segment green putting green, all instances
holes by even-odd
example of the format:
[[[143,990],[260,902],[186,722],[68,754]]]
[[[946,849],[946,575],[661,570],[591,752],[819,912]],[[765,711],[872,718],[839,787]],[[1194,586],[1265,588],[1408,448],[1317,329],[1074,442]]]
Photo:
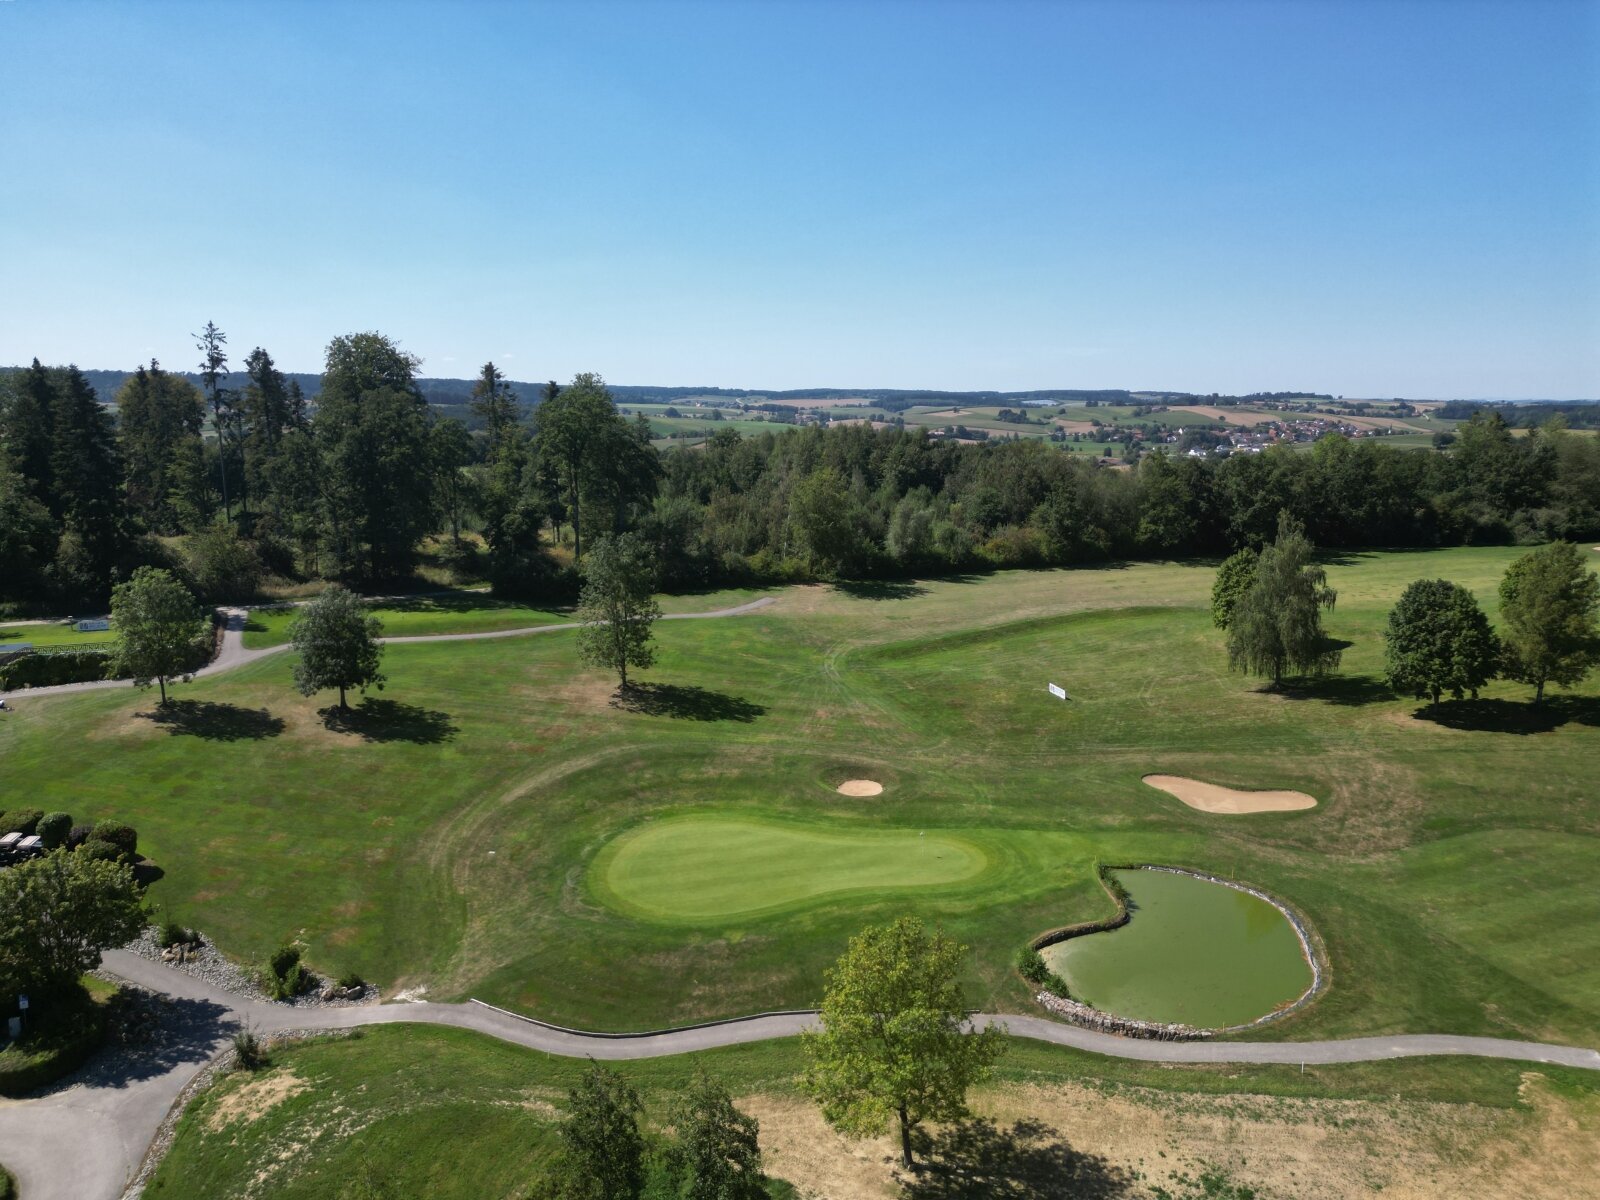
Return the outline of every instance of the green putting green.
[[[621,836],[597,857],[592,876],[603,899],[630,915],[681,922],[698,922],[767,912],[846,893],[879,893],[930,888],[970,881],[988,868],[988,856],[976,843],[947,833],[859,828],[840,833],[797,824],[705,815],[653,822]]]

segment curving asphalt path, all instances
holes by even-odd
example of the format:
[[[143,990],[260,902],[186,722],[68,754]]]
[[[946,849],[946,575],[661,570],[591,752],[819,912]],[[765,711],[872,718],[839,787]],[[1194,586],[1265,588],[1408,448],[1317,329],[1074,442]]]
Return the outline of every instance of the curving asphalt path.
[[[26,1200],[118,1200],[137,1171],[161,1123],[186,1086],[242,1024],[264,1033],[341,1029],[387,1023],[419,1023],[459,1027],[551,1054],[607,1060],[643,1059],[794,1036],[813,1025],[814,1012],[790,1012],[637,1035],[592,1034],[557,1027],[476,1002],[391,1004],[320,1009],[244,1000],[185,973],[123,951],[109,951],[102,962],[106,971],[174,999],[185,1023],[184,1037],[157,1052],[151,1065],[80,1082],[25,1101],[0,1101],[0,1159],[15,1173]],[[1433,1055],[1462,1055],[1547,1063],[1600,1071],[1600,1050],[1506,1040],[1445,1035],[1404,1035],[1315,1042],[1149,1042],[1096,1033],[1035,1016],[977,1014],[975,1024],[1003,1024],[1012,1035],[1126,1059],[1171,1063],[1332,1064]]]
[[[196,678],[215,675],[290,649],[287,643],[268,647],[245,648],[242,636],[249,612],[246,608],[229,607],[219,610],[226,615],[223,636],[216,658],[192,674]],[[582,622],[565,622],[552,624],[492,631],[378,638],[381,643],[394,644],[469,641],[517,637],[580,628]],[[132,686],[131,680],[96,680],[85,682],[27,689],[2,693],[9,704],[28,698]],[[767,606],[775,602],[774,597],[762,597],[739,606],[703,612],[663,614],[661,620],[708,619],[738,616]]]

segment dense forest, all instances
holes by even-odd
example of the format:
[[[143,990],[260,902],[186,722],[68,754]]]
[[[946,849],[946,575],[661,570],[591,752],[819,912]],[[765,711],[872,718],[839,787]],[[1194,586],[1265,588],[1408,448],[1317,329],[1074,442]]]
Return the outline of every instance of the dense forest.
[[[208,325],[202,369],[191,378],[148,364],[102,398],[84,372],[38,364],[0,377],[0,601],[11,613],[98,604],[140,564],[173,567],[211,601],[249,598],[262,580],[342,579],[361,586],[404,585],[414,578],[425,539],[460,578],[488,578],[505,595],[564,597],[576,590],[574,564],[595,536],[634,529],[656,548],[662,587],[678,589],[757,581],[887,577],[1125,558],[1218,555],[1271,540],[1281,511],[1294,515],[1322,547],[1423,545],[1600,538],[1600,439],[1569,433],[1558,418],[1516,437],[1499,410],[1475,411],[1444,454],[1328,435],[1312,447],[1202,458],[1151,453],[1131,468],[1094,464],[1037,439],[968,445],[898,428],[808,427],[750,437],[726,428],[699,446],[658,452],[642,419],[625,420],[598,375],[542,386],[534,404],[490,363],[458,402],[471,422],[431,408],[416,376],[417,361],[376,332],[334,338],[314,394],[258,347],[231,371],[225,335]]]

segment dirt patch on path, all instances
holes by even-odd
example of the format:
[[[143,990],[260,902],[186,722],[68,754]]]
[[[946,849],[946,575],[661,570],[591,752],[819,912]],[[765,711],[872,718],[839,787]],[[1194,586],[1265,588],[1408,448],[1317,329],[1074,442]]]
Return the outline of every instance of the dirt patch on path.
[[[1143,776],[1144,783],[1172,795],[1191,808],[1214,814],[1236,815],[1265,812],[1298,811],[1312,808],[1317,805],[1316,799],[1306,793],[1289,790],[1242,790],[1171,775],[1152,774]]]
[[[253,1079],[223,1096],[206,1118],[206,1126],[215,1133],[236,1122],[250,1123],[262,1117],[278,1104],[308,1089],[310,1085],[291,1071],[277,1071]]]
[[[870,797],[880,795],[883,790],[883,785],[877,781],[862,779],[852,779],[841,783],[836,790],[839,794],[850,797]]]

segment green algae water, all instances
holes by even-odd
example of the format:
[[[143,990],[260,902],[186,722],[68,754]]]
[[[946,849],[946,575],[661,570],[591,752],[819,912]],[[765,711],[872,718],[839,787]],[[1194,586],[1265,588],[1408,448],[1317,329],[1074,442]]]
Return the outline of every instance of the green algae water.
[[[1247,1023],[1299,998],[1313,983],[1313,974],[1294,928],[1279,909],[1254,895],[1194,876],[1158,870],[1132,869],[1111,872],[1132,897],[1131,921],[1117,929],[1075,937],[1041,951],[1046,961],[1068,984],[1073,996],[1105,1012],[1151,1021],[1211,1028]]]

